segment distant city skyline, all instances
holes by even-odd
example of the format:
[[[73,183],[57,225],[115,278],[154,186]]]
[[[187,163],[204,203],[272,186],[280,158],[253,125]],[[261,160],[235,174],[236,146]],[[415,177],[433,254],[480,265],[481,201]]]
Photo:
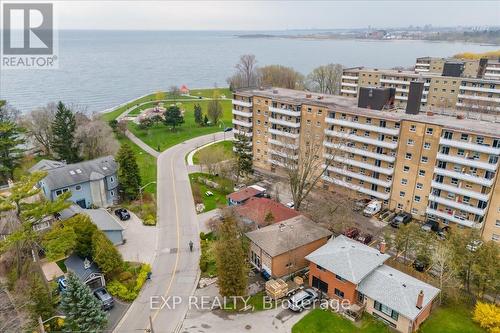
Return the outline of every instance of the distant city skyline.
[[[352,29],[372,27],[377,28],[390,28],[431,25],[435,27],[478,26],[497,26],[500,21],[500,6],[498,1],[340,1],[157,1],[129,1],[115,0],[93,1],[75,1],[59,0],[54,2],[59,29],[145,30],[247,30],[256,31],[261,30]]]

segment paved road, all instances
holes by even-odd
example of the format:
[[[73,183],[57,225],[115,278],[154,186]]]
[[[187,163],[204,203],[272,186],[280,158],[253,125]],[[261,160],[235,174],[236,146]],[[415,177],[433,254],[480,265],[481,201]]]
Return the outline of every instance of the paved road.
[[[156,250],[152,270],[152,280],[147,282],[140,295],[134,302],[114,332],[141,332],[150,327],[149,321],[150,316],[155,333],[172,332],[178,332],[187,311],[187,298],[194,293],[199,273],[198,265],[199,253],[199,236],[198,220],[196,214],[185,161],[185,155],[197,147],[211,141],[223,138],[223,133],[217,133],[195,138],[170,148],[159,155],[157,160],[158,170],[157,186],[158,220],[156,244],[144,244],[144,246],[155,246]],[[161,297],[169,297],[180,296],[184,302],[173,309],[166,306],[161,309],[151,309],[151,297],[155,300]],[[195,243],[195,251],[190,252],[188,246],[190,239]],[[168,305],[172,307],[172,298]],[[154,306],[160,307],[161,303]]]

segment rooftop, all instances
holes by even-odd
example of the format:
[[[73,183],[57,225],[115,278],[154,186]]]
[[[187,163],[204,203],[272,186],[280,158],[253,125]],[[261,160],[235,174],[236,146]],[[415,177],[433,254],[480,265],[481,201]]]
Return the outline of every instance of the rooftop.
[[[382,254],[377,250],[347,237],[341,235],[332,239],[320,248],[309,254],[306,259],[343,278],[355,284],[359,283],[376,268],[383,264],[390,256],[386,254]]]
[[[61,167],[66,165],[66,163],[59,161],[44,159],[38,162],[32,167],[29,170],[29,172],[42,171],[46,171]]]
[[[259,189],[255,187],[250,186],[244,188],[240,190],[227,195],[227,197],[233,201],[237,202],[241,202],[246,200],[259,194],[264,192],[266,190],[264,189]]]
[[[75,254],[71,254],[64,262],[64,263],[68,270],[73,272],[81,280],[79,281],[85,282],[90,275],[94,273],[100,274],[101,273],[99,269],[95,263],[91,262],[88,268],[85,267],[85,260]]]
[[[331,236],[332,233],[328,230],[319,226],[303,215],[299,215],[290,219],[277,223],[246,233],[247,237],[269,255],[274,257],[284,253],[323,238]]]
[[[97,226],[99,230],[104,231],[124,230],[123,226],[110,214],[104,209],[84,209],[74,204],[69,207],[58,213],[61,220],[65,220],[74,216],[78,214],[84,214],[88,215],[91,221]]]
[[[118,166],[113,157],[111,156],[105,156],[93,160],[72,164],[60,166],[59,167],[47,170],[48,174],[43,180],[47,187],[53,190],[78,184],[92,180],[102,179],[107,176],[113,175],[117,170]]]
[[[414,320],[419,314],[439,293],[439,289],[386,265],[382,265],[376,269],[362,281],[358,285],[357,290],[367,296],[391,308],[409,319]],[[416,307],[417,297],[421,290],[424,294],[423,305],[421,309]]]
[[[300,213],[287,207],[282,204],[271,199],[265,198],[252,197],[246,201],[244,205],[238,206],[235,209],[236,213],[242,217],[250,220],[260,227],[264,227],[266,224],[266,217],[269,213],[272,214],[273,219],[271,223],[277,223],[291,218],[300,215]]]

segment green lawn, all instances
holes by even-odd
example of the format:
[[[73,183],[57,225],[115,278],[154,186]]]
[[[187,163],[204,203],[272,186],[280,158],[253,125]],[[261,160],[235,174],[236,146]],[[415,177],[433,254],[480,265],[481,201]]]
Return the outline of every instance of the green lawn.
[[[206,113],[207,107],[209,101],[205,100],[200,100],[198,101],[186,101],[182,102],[182,106],[185,110],[184,118],[185,122],[174,131],[171,130],[162,124],[153,125],[153,126],[147,129],[140,129],[137,124],[130,122],[128,123],[128,127],[131,132],[151,147],[155,149],[159,148],[162,151],[182,142],[195,137],[218,132],[223,129],[221,125],[202,127],[195,123],[193,110],[195,103],[199,103],[202,107],[203,113]],[[222,119],[225,127],[231,127],[231,121],[232,117],[231,110],[231,100],[221,100],[224,112]]]
[[[205,205],[205,209],[203,212],[209,211],[219,207],[223,207],[227,205],[226,195],[232,192],[232,188],[234,185],[230,180],[219,177],[217,177],[202,173],[194,173],[189,175],[190,179],[193,196],[195,203],[202,203]],[[223,186],[219,189],[214,189],[196,180],[200,177],[207,178]],[[206,191],[210,191],[214,194],[211,196],[205,196]]]
[[[199,164],[199,157],[202,151],[203,152],[212,152],[218,149],[222,149],[224,152],[224,158],[221,160],[227,160],[232,158],[233,156],[233,141],[227,140],[229,141],[223,141],[212,144],[196,152],[193,156],[193,163],[195,164]]]
[[[454,304],[454,305],[446,307],[441,307],[435,310],[427,320],[422,325],[418,333],[460,333],[464,332],[471,333],[486,333],[486,331],[479,327],[472,319],[472,309],[465,307],[467,306]]]
[[[390,331],[386,325],[376,320],[368,315],[363,316],[362,322],[356,324],[328,310],[314,309],[293,326],[292,333],[389,333]]]
[[[201,277],[213,277],[217,275],[217,270],[215,258],[215,243],[216,239],[213,233],[204,234],[204,237],[202,238],[200,233],[201,254],[200,259],[200,263]]]
[[[190,90],[190,96],[196,97],[203,96],[201,97],[211,98],[213,97],[214,91],[216,89],[192,89],[194,90]],[[231,99],[232,98],[232,94],[229,88],[217,88],[218,92],[220,95],[224,95],[227,99]]]

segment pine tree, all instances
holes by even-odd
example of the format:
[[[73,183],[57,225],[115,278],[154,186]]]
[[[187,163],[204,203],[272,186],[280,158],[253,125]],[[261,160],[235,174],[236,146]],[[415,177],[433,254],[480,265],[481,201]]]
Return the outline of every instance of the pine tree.
[[[245,176],[253,172],[253,161],[252,149],[250,145],[249,139],[245,136],[240,134],[236,134],[233,143],[235,149],[236,161],[236,166],[237,168],[236,173],[238,180],[240,176]]]
[[[223,296],[245,296],[246,290],[248,279],[248,268],[246,262],[245,252],[243,247],[242,238],[239,233],[236,220],[234,216],[229,215],[224,217],[219,229],[219,238],[216,243],[215,252],[216,264],[218,276],[218,281],[219,293]]]
[[[68,108],[60,101],[57,106],[57,110],[54,121],[52,125],[52,129],[54,138],[54,150],[57,154],[60,160],[64,160],[68,163],[73,163],[78,162],[79,158],[75,143],[74,135],[76,127],[76,123],[75,116],[72,111]]]
[[[196,103],[194,106],[194,115],[195,123],[199,125],[202,125],[203,121],[203,118],[202,109],[200,105],[201,104]]]
[[[61,305],[61,310],[66,316],[65,321],[64,330],[68,332],[98,332],[105,328],[107,322],[106,313],[102,310],[101,305],[97,298],[93,296],[89,287],[81,283],[74,273],[70,272],[67,278],[67,288],[62,296]]]
[[[167,126],[171,126],[174,131],[177,125],[178,126],[184,122],[184,119],[181,112],[180,108],[177,106],[169,106],[165,112],[164,115],[164,121]]]
[[[124,200],[132,200],[138,197],[141,181],[141,176],[140,178],[139,168],[137,163],[135,154],[131,148],[127,144],[123,144],[117,154],[116,160],[119,165],[118,176],[120,187],[121,193]]]
[[[51,318],[54,314],[54,307],[51,298],[50,291],[46,290],[40,276],[36,274],[32,274],[30,278],[29,285],[29,298],[30,302],[28,308],[30,315],[31,324],[35,327],[38,323],[38,318],[40,317],[44,320]]]
[[[0,183],[6,183],[8,179],[12,179],[14,169],[21,164],[24,150],[20,147],[25,141],[21,136],[23,129],[16,124],[11,116],[6,102],[0,99]]]
[[[92,257],[94,261],[99,267],[105,275],[109,275],[110,273],[115,272],[121,271],[123,267],[123,260],[121,255],[104,233],[100,231],[94,233],[92,240]]]

